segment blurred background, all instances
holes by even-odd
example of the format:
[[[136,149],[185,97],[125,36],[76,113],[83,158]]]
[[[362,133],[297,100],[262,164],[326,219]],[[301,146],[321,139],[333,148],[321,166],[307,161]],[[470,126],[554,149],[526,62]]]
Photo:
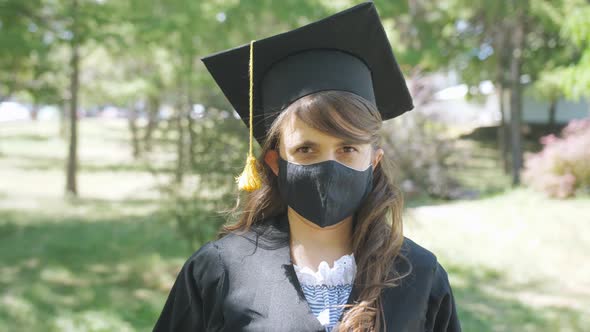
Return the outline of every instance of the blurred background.
[[[147,331],[152,329],[183,261],[202,244],[214,238],[225,217],[218,212],[234,207],[238,193],[233,178],[242,171],[248,147],[248,131],[202,65],[200,57],[295,28],[359,3],[345,0],[159,0],[0,0],[0,331]],[[384,124],[384,148],[399,167],[398,183],[405,193],[405,235],[434,252],[449,273],[464,331],[589,331],[590,321],[590,2],[583,0],[383,0],[375,2],[415,101],[416,109]]]

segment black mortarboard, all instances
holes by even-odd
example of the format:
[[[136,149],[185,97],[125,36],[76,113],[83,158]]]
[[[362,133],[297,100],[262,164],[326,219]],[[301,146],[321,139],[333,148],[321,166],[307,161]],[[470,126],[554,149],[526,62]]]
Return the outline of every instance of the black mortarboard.
[[[355,93],[374,103],[380,111],[383,120],[393,118],[413,108],[412,99],[403,76],[397,63],[373,2],[365,2],[328,17],[293,30],[253,42],[239,47],[206,56],[202,60],[222,91],[251,131],[251,135],[262,145],[270,125],[276,116],[291,103],[305,95],[324,90],[341,90]],[[250,111],[253,115],[250,123]],[[253,72],[247,71],[250,66]]]

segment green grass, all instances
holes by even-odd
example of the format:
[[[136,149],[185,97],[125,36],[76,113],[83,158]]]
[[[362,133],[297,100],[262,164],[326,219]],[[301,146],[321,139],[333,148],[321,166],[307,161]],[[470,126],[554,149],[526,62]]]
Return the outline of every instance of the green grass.
[[[79,187],[81,199],[67,199],[63,198],[65,153],[67,146],[59,136],[57,123],[27,123],[3,124],[0,130],[0,248],[0,331],[143,331],[150,330],[162,308],[164,300],[180,266],[191,250],[184,242],[180,241],[171,225],[160,212],[158,196],[154,186],[157,182],[146,170],[145,165],[132,159],[129,144],[124,142],[127,134],[125,123],[120,121],[82,121],[80,131],[80,166]]]
[[[79,178],[80,199],[63,198],[65,142],[59,137],[57,123],[29,123],[3,124],[0,128],[0,331],[151,331],[180,266],[192,251],[176,234],[173,225],[161,211],[161,201],[154,186],[159,182],[147,172],[144,162],[132,160],[126,123],[121,121],[85,121],[81,123],[80,153],[81,171]],[[405,218],[405,234],[435,253],[449,274],[464,331],[585,331],[590,324],[590,235],[590,197],[567,200],[551,200],[528,189],[508,189],[509,178],[502,174],[492,146],[469,141],[459,141],[462,151],[467,151],[466,167],[456,173],[462,184],[481,193],[479,200],[448,202],[425,199],[408,203]],[[165,170],[170,156],[162,153],[160,168]]]
[[[0,248],[2,265],[0,269],[2,294],[0,300],[4,309],[0,310],[0,329],[24,331],[35,330],[61,330],[61,325],[91,313],[108,320],[114,331],[126,326],[141,330],[149,330],[162,305],[162,295],[168,290],[186,248],[179,243],[170,229],[158,221],[156,216],[119,216],[112,218],[95,214],[84,218],[77,217],[44,215],[38,212],[33,213],[5,210],[0,213],[3,222],[0,228]],[[64,204],[65,209],[76,208]]]
[[[450,203],[442,205],[417,207],[408,211],[406,215],[405,228],[406,235],[433,251],[448,271],[459,302],[460,314],[467,331],[584,331],[590,324],[590,267],[587,263],[590,251],[590,200],[586,198],[565,201],[549,200],[542,195],[526,189],[517,189],[485,199]]]

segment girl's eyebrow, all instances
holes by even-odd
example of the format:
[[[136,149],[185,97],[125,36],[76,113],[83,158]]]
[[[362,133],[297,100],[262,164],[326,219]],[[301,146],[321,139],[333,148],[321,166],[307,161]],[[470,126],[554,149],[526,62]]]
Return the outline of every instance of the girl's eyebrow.
[[[296,145],[297,147],[302,146],[308,146],[315,147],[319,145],[318,143],[311,141],[307,140],[303,142]]]
[[[354,145],[361,144],[361,142],[349,140],[343,140],[338,143],[337,146]],[[308,140],[305,141],[296,145],[296,147],[304,146],[317,147],[319,144],[315,142]]]

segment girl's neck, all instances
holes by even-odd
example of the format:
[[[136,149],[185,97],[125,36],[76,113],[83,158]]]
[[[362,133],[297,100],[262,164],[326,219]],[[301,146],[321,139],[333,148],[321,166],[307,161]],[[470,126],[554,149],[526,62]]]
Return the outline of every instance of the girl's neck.
[[[335,225],[323,228],[306,219],[293,210],[289,206],[288,214],[290,233],[291,258],[294,264],[304,267],[308,267],[316,272],[318,266],[321,261],[326,261],[332,267],[334,261],[344,255],[352,253],[352,226],[353,216],[347,218]]]

